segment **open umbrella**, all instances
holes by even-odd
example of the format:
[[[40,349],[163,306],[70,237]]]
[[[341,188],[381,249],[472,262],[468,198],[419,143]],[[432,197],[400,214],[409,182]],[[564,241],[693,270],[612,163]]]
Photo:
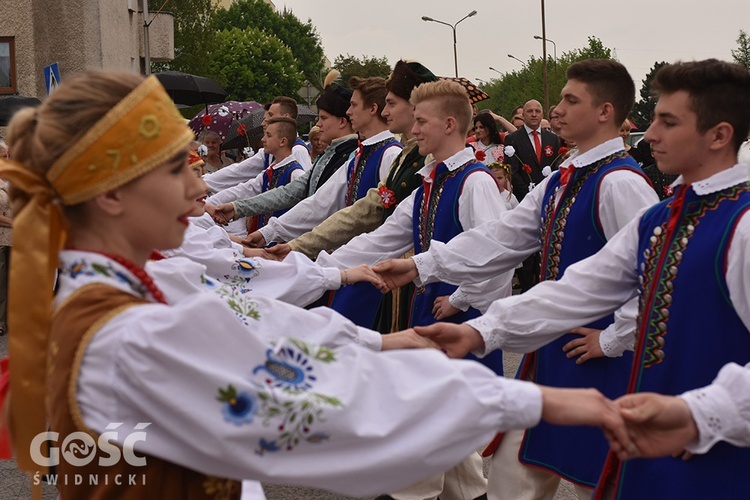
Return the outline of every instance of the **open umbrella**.
[[[261,108],[252,112],[237,122],[232,123],[222,144],[222,149],[226,149],[243,148],[251,141],[261,135],[263,131],[262,126],[265,110]],[[298,111],[297,122],[299,126],[317,119],[317,112],[305,105],[298,105]]]
[[[487,94],[465,77],[439,77],[440,80],[451,80],[460,83],[466,90],[469,96],[471,103],[473,104],[490,98],[491,97]]]
[[[239,102],[237,101],[229,101],[222,103],[208,106],[206,110],[203,110],[190,120],[189,126],[198,138],[204,130],[209,130],[217,132],[223,141],[226,138],[227,132],[233,123],[236,123],[244,117],[259,109],[263,111],[262,106],[258,103],[254,101]]]
[[[15,95],[11,95],[6,97],[0,97],[0,126],[7,126],[14,113],[25,107],[35,107],[42,103],[40,100],[34,97],[26,97]]]
[[[216,103],[224,101],[227,96],[227,92],[216,82],[210,78],[174,71],[168,71],[155,74],[175,103],[190,106],[192,105]]]

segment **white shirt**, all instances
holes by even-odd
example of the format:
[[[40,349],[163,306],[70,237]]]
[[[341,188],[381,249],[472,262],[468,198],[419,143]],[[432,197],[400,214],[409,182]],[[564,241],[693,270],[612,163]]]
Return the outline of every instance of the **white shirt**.
[[[264,170],[265,160],[265,153],[262,147],[255,155],[240,162],[225,167],[214,173],[205,175],[203,178],[214,193],[227,189],[253,178]],[[305,171],[311,167],[311,161],[309,152],[305,146],[295,144],[292,149],[292,155],[302,167]]]
[[[268,244],[273,241],[282,242],[290,241],[311,230],[337,211],[346,207],[346,197],[348,177],[348,164],[338,169],[332,177],[313,195],[303,200],[279,218],[272,217],[264,227],[259,230]],[[385,180],[394,161],[401,151],[401,146],[393,144],[384,151],[379,165],[379,180]],[[370,145],[395,136],[386,130],[362,141],[362,145]]]
[[[742,367],[734,363],[729,363],[722,368],[713,383],[707,387],[693,390],[681,395],[688,405],[695,421],[699,432],[699,440],[685,447],[691,453],[706,453],[717,441],[725,441],[737,446],[750,447],[750,363]]]
[[[335,290],[341,287],[341,277],[339,269],[318,266],[303,255],[296,252],[281,262],[259,258],[250,258],[243,255],[241,246],[231,241],[223,227],[215,226],[206,231],[196,227],[191,224],[186,232],[182,246],[177,249],[161,251],[169,259],[147,262],[146,270],[161,284],[163,291],[169,298],[171,292],[178,293],[184,280],[178,278],[178,286],[169,286],[173,277],[182,274],[180,266],[185,264],[185,260],[177,257],[184,257],[205,267],[205,274],[218,281],[231,284],[239,282],[245,291],[251,295],[271,298],[303,307],[315,301],[327,290]]]
[[[523,128],[525,129],[526,133],[534,151],[537,154],[541,154],[541,152],[537,150],[534,138],[534,132],[537,132],[539,141],[539,147],[543,146],[542,145],[542,132],[541,127],[536,129],[532,129],[527,125],[524,124]]]
[[[253,178],[249,180],[222,191],[207,198],[205,203],[216,206],[221,204],[228,203],[238,200],[252,197],[262,193],[264,180],[267,171],[262,171]],[[271,165],[272,170],[278,170],[297,160],[293,153],[280,161]],[[290,182],[304,174],[304,170],[297,169],[291,172],[291,177]]]
[[[209,475],[317,487],[352,496],[365,496],[398,489],[424,477],[447,469],[490,440],[497,431],[536,425],[541,416],[541,392],[530,383],[500,378],[476,362],[448,359],[436,350],[374,352],[357,345],[366,331],[326,308],[308,311],[261,297],[253,297],[248,315],[215,293],[196,291],[169,305],[154,303],[132,307],[113,317],[96,332],[82,355],[76,397],[85,425],[101,434],[110,422],[121,422],[120,430],[133,429],[140,423],[149,423],[145,439],[135,443],[136,453],[153,455]],[[85,283],[102,282],[141,297],[135,278],[120,265],[97,253],[61,251],[62,266],[69,270],[73,262],[84,262],[74,279],[68,272],[61,273],[58,304]],[[246,412],[238,413],[219,397],[232,386],[246,404]],[[276,368],[285,364],[297,378],[282,377]],[[108,270],[109,277],[89,269],[92,261]],[[451,411],[437,413],[434,408],[450,400]],[[196,278],[185,273],[186,282]],[[301,340],[285,337],[292,334]]]
[[[330,255],[323,250],[319,255],[316,262],[321,265],[343,269],[362,264],[373,265],[382,260],[400,257],[413,248],[413,215],[416,189],[397,206],[393,214],[379,227],[372,232],[359,235]],[[506,209],[493,177],[481,172],[476,172],[467,176],[459,197],[458,213],[460,222],[465,231],[486,222],[495,219]],[[465,311],[470,305],[484,311],[496,299],[509,296],[512,291],[512,270],[477,284],[467,283],[454,292],[449,300],[453,306]],[[465,148],[444,161],[447,168],[452,171],[469,161],[475,160],[472,148]],[[437,166],[437,162],[433,161],[422,168],[418,173],[430,183],[429,175]]]
[[[470,231],[462,233],[448,243],[434,242],[428,252],[413,257],[419,272],[418,285],[436,281],[443,281],[459,285],[480,281],[512,269],[530,255],[540,250],[539,231],[544,208],[543,199],[549,178],[546,178],[512,210],[501,214],[499,218]],[[642,176],[626,170],[617,170],[603,177],[599,188],[599,215],[605,237],[609,240],[644,208],[651,206],[659,201],[654,191]],[[634,300],[615,313],[615,322],[603,331],[600,336],[601,347],[607,356],[620,356],[624,350],[633,348],[632,336],[638,303]],[[620,137],[605,142],[583,154],[574,154],[565,162],[579,169],[624,149]],[[547,343],[532,342],[517,347],[522,352],[530,352]],[[531,313],[535,319],[544,309],[540,307]],[[572,328],[584,325],[588,321],[581,321]]]

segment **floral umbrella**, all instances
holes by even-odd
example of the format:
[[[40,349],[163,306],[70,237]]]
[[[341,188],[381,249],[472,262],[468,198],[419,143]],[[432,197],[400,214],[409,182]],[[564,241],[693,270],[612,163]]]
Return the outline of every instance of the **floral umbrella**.
[[[223,103],[211,105],[197,114],[188,124],[198,138],[208,130],[214,131],[218,133],[223,142],[226,138],[227,133],[233,122],[237,122],[254,111],[263,108],[260,104],[254,101],[241,102],[235,101],[228,101]]]
[[[242,148],[250,141],[258,137],[263,134],[262,124],[264,116],[264,109],[259,109],[247,115],[239,121],[232,124],[221,147],[225,149]],[[299,104],[297,120],[298,125],[308,123],[317,119],[317,112],[305,105]]]

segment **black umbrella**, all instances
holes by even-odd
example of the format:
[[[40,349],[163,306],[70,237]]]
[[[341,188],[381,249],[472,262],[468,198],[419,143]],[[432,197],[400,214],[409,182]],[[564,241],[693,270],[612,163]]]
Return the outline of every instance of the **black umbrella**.
[[[251,142],[263,133],[262,125],[265,109],[259,108],[247,115],[237,122],[233,122],[227,133],[221,147],[223,149],[228,149],[243,148],[248,145],[248,140]],[[298,105],[298,110],[297,123],[300,125],[311,122],[317,118],[317,113],[306,105]]]
[[[190,105],[217,103],[225,101],[228,93],[216,82],[212,79],[195,75],[174,71],[166,71],[155,75],[159,80],[175,103],[190,106]]]
[[[7,126],[14,113],[25,107],[35,107],[42,103],[39,99],[32,97],[26,97],[15,95],[11,95],[6,97],[0,97],[0,126]]]

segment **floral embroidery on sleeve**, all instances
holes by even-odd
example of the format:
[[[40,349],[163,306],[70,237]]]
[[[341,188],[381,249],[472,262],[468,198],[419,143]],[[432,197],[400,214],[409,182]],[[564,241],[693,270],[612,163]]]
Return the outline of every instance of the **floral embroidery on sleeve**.
[[[272,430],[272,436],[259,439],[256,453],[261,455],[282,450],[290,451],[303,442],[315,444],[330,440],[329,433],[315,430],[316,424],[325,421],[324,415],[326,408],[339,408],[343,406],[338,398],[313,391],[318,380],[314,369],[317,363],[331,363],[336,361],[335,352],[328,348],[309,344],[296,339],[290,339],[289,344],[276,351],[270,348],[266,353],[266,362],[253,368],[251,383],[257,386],[257,394],[239,391],[232,385],[219,389],[217,400],[223,403],[222,410],[225,420],[238,426],[253,423],[256,416],[263,426]]]

